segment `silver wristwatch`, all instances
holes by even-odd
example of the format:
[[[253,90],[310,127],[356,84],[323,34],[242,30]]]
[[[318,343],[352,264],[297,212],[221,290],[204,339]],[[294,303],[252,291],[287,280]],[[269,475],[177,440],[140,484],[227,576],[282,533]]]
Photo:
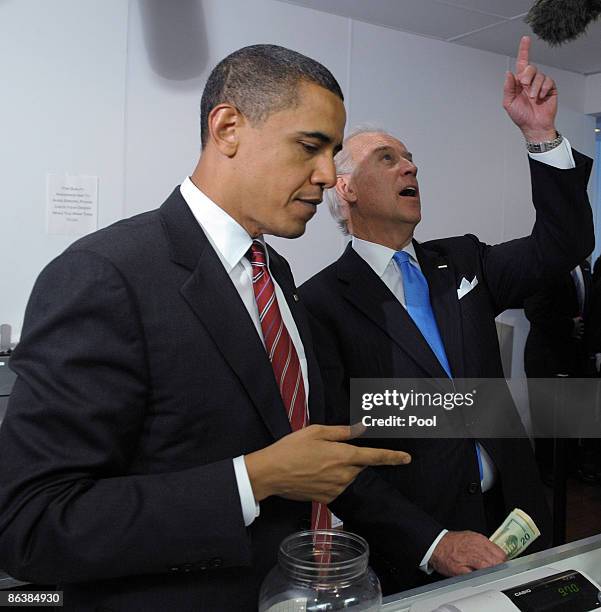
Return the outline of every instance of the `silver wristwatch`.
[[[528,152],[533,153],[543,153],[551,150],[559,146],[563,140],[563,136],[558,132],[556,132],[557,136],[552,140],[538,143],[526,141],[526,145]]]

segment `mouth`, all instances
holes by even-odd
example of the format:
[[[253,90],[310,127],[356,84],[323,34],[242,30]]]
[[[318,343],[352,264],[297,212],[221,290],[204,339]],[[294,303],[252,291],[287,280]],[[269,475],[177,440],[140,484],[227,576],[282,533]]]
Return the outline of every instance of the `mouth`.
[[[314,207],[321,203],[322,199],[320,198],[297,198],[297,200],[306,204],[310,205]]]
[[[408,186],[401,190],[399,193],[400,196],[405,197],[416,198],[418,194],[418,192],[417,188],[412,186]]]
[[[309,219],[316,213],[317,205],[322,201],[319,199],[314,199],[296,198],[295,202],[299,202],[303,206],[304,210],[303,214],[307,214]]]
[[[308,210],[310,210],[313,215],[316,211],[317,205],[321,203],[321,198],[296,198],[296,200],[306,206]]]

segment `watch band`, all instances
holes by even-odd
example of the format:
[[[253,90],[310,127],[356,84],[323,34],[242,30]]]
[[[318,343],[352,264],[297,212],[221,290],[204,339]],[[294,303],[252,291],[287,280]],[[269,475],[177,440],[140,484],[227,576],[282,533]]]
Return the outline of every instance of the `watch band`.
[[[563,140],[563,136],[558,132],[556,132],[557,136],[552,140],[538,143],[526,141],[526,146],[529,153],[543,153],[551,150],[557,147],[561,144]]]

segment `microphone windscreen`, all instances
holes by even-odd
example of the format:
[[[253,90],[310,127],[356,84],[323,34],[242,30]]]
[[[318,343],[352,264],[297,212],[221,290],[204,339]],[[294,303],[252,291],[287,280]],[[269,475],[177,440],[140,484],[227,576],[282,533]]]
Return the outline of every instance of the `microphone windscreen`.
[[[601,14],[601,0],[537,0],[528,13],[525,19],[537,36],[551,45],[555,46],[576,38],[584,33],[590,22],[598,18]]]

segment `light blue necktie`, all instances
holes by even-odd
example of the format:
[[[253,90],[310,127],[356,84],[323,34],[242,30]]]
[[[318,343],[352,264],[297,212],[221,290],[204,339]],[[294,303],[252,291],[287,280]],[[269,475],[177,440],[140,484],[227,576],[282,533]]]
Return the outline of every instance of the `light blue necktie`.
[[[409,315],[417,326],[448,376],[452,379],[452,375],[440,333],[433,313],[429,296],[429,290],[427,280],[419,268],[410,261],[410,255],[404,251],[397,251],[393,257],[401,271],[406,307]],[[479,445],[476,442],[476,447],[480,478],[482,482],[483,474],[482,458]]]
[[[417,326],[448,376],[452,377],[451,371],[437,324],[431,306],[427,281],[420,269],[411,263],[409,254],[404,251],[399,251],[394,254],[394,259],[400,267],[405,297],[406,308],[410,316]]]

